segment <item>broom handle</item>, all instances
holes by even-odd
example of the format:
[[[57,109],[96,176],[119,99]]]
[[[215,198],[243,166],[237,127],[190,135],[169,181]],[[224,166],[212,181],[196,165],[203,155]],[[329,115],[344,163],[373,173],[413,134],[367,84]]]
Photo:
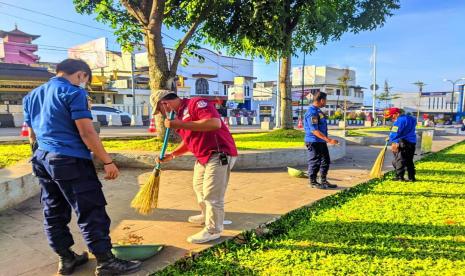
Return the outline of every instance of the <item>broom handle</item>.
[[[164,158],[166,151],[168,143],[170,128],[166,128],[165,134],[164,135],[164,139],[161,150],[160,155],[160,160],[162,160]],[[174,111],[171,111],[169,115],[169,120],[173,120],[175,115]],[[160,169],[160,164],[159,162],[156,166],[156,169]]]
[[[389,137],[393,127],[392,125],[389,130],[389,134],[386,140],[385,147],[386,149],[389,143]]]

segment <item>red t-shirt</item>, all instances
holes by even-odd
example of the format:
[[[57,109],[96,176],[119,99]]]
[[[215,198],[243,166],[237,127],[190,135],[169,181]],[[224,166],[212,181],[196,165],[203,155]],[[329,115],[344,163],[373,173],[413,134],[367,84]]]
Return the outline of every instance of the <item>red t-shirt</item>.
[[[221,120],[221,128],[214,131],[194,131],[183,129],[178,129],[177,132],[182,138],[187,147],[202,165],[207,163],[212,153],[219,152],[223,152],[231,156],[236,156],[238,155],[234,140],[227,126],[225,125],[216,109],[211,102],[203,98],[193,98],[191,99],[183,99],[180,107],[177,113],[177,119],[181,120],[185,122],[194,121],[205,119],[217,118]]]

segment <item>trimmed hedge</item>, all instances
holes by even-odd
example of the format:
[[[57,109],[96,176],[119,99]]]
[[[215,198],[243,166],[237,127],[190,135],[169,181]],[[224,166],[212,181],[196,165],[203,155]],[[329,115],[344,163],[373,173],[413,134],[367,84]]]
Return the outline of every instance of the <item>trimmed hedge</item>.
[[[199,255],[180,261],[153,275],[335,275],[465,275],[465,143],[461,143],[426,157],[416,164],[418,181],[414,183],[404,183],[391,181],[392,174],[388,173],[384,178],[372,180],[323,199],[313,204],[293,211],[266,226],[254,231],[249,231],[203,252]]]

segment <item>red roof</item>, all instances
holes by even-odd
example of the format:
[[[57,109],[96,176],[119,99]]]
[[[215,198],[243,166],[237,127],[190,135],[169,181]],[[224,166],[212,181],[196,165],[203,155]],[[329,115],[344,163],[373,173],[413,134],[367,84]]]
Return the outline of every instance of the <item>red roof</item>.
[[[39,35],[32,35],[24,32],[20,30],[15,27],[15,29],[11,31],[6,31],[0,30],[0,38],[3,38],[10,35],[12,36],[16,36],[29,37],[33,39],[31,40],[34,40],[40,37]]]

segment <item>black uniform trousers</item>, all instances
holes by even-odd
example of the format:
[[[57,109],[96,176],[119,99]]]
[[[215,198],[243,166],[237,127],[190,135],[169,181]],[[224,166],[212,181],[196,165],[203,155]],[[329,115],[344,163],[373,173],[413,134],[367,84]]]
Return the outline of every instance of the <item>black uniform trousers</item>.
[[[415,143],[411,143],[402,139],[399,142],[399,149],[397,153],[394,153],[394,159],[392,163],[398,178],[404,178],[406,170],[408,174],[408,178],[412,180],[415,179],[415,168],[413,158],[414,160],[415,149],[416,145]]]
[[[45,231],[50,245],[56,252],[69,248],[75,243],[67,225],[71,219],[72,208],[77,216],[77,222],[86,243],[90,251],[95,254],[108,253],[111,249],[111,241],[109,235],[110,219],[105,210],[106,201],[92,160],[78,158],[61,155],[40,150],[37,150],[31,160],[34,174],[38,177],[41,188],[41,202],[43,206],[44,222]]]
[[[330,161],[330,157],[328,148],[326,142],[306,142],[306,146],[308,150],[308,173],[310,180],[316,180],[319,170],[321,178],[326,178],[329,169]]]

